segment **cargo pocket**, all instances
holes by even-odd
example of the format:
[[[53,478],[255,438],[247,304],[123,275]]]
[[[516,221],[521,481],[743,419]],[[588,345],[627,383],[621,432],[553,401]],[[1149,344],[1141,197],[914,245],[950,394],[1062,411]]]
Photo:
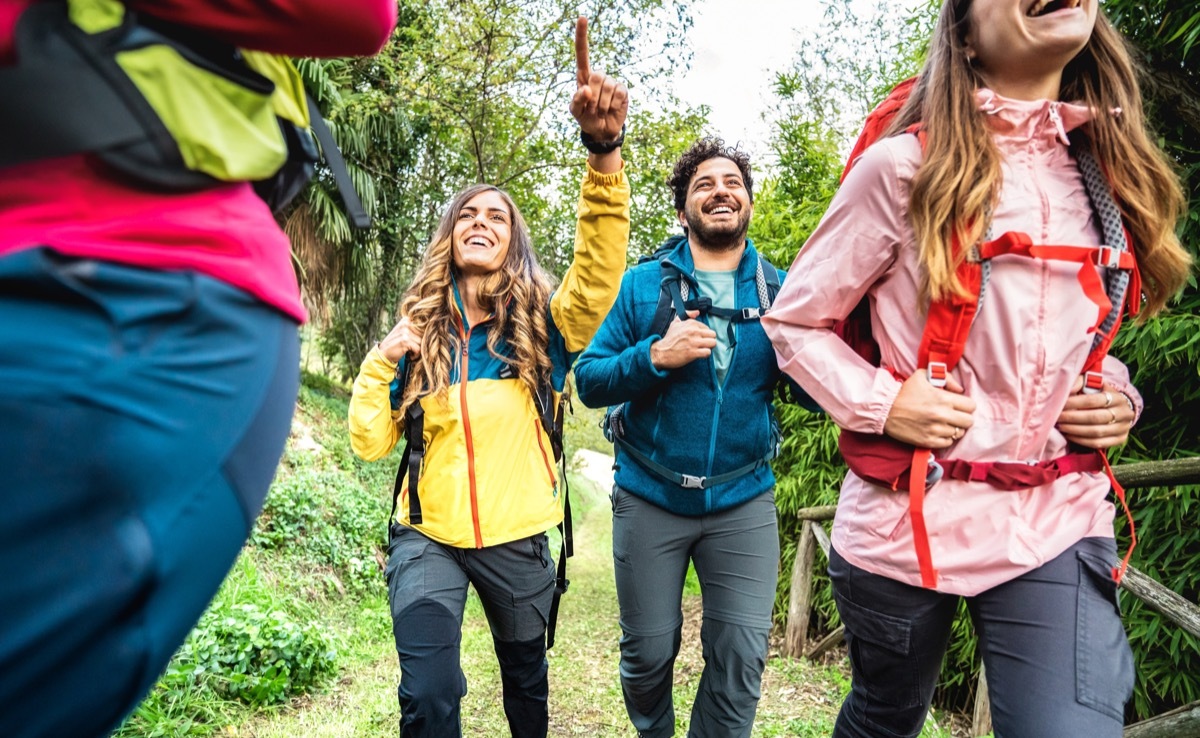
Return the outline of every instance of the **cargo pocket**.
[[[1078,551],[1079,583],[1077,595],[1076,654],[1077,701],[1117,720],[1123,720],[1125,704],[1132,693],[1134,674],[1131,650],[1121,621],[1117,595],[1117,586],[1112,577],[1112,563],[1094,555]]]
[[[875,611],[840,597],[836,597],[838,609],[850,639],[851,658],[857,670],[856,677],[863,688],[869,692],[872,701],[900,708],[914,708],[922,705],[919,662],[912,652],[912,621]]]
[[[611,497],[613,512],[613,531],[612,544],[615,582],[622,619],[640,614],[641,610],[637,595],[635,573],[630,552],[629,539],[634,533],[632,523],[635,514],[630,494],[614,484]]]
[[[421,557],[432,543],[422,535],[397,523],[391,523],[385,576],[393,617],[398,616],[407,604],[425,597],[427,590],[425,579],[426,573],[422,568]]]
[[[552,574],[548,581],[532,590],[524,592],[513,592],[512,597],[512,606],[513,614],[510,632],[501,632],[503,630],[493,623],[493,632],[501,641],[527,641],[544,636],[549,620],[549,613],[553,598],[554,579]]]

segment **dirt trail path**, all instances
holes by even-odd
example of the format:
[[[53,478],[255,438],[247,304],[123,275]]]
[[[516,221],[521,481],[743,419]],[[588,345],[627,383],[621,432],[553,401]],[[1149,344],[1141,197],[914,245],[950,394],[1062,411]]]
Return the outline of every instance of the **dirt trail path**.
[[[611,486],[611,458],[594,452],[579,451],[573,463],[572,505],[576,508],[575,553],[568,566],[570,589],[562,600],[556,645],[550,653],[551,707],[550,735],[601,738],[635,735],[625,713],[618,678],[620,632],[611,557],[611,522],[608,492]],[[398,716],[395,693],[398,668],[390,640],[390,622],[379,626],[375,644],[359,644],[359,648],[377,647],[379,656],[348,673],[331,689],[273,715],[263,715],[237,728],[233,735],[256,738],[382,738],[395,736]],[[841,692],[838,670],[773,657],[766,671],[755,736],[828,736]],[[461,707],[464,736],[495,738],[508,735],[500,699],[500,686],[487,625],[473,595],[464,621],[463,666],[470,690]],[[681,736],[686,734],[687,717],[703,665],[699,644],[700,596],[685,595],[683,646],[676,663],[675,698]]]

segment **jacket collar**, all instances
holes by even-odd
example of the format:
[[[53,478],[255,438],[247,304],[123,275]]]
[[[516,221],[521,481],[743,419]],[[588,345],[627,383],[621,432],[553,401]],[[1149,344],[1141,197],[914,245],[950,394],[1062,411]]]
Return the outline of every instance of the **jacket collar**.
[[[979,109],[985,114],[985,119],[990,129],[1000,136],[1030,140],[1037,140],[1049,143],[1056,140],[1064,145],[1070,145],[1068,133],[1092,120],[1093,112],[1082,104],[1041,99],[1029,101],[1006,98],[987,88],[976,89],[976,99]]]
[[[676,235],[668,239],[667,243],[677,240],[672,251],[666,256],[666,261],[679,270],[684,277],[694,286],[696,282],[694,275],[695,266],[688,240],[685,236]],[[752,239],[746,238],[746,247],[739,262],[737,269],[737,278],[739,282],[745,279],[754,280],[758,257]]]

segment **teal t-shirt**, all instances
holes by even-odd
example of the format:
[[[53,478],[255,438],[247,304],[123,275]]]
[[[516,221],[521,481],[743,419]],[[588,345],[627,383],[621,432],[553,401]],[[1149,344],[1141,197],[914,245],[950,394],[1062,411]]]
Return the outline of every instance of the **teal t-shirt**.
[[[696,270],[695,275],[701,294],[709,298],[715,307],[731,309],[736,308],[736,270],[724,271],[706,271]],[[732,356],[733,346],[730,340],[730,320],[709,315],[708,322],[717,335],[717,344],[713,351],[712,356],[718,382],[723,385]]]

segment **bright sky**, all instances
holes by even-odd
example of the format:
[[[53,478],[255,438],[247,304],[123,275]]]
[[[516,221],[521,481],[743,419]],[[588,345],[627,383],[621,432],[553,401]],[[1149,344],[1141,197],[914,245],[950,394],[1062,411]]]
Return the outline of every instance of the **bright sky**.
[[[753,157],[765,154],[769,128],[760,118],[760,113],[767,109],[772,99],[770,88],[775,72],[787,68],[794,57],[800,36],[797,31],[810,31],[819,25],[823,10],[822,0],[694,0],[692,7],[694,25],[689,34],[694,54],[691,71],[678,84],[676,90],[682,100],[693,105],[709,105],[712,133],[720,135],[730,143],[740,142]]]

